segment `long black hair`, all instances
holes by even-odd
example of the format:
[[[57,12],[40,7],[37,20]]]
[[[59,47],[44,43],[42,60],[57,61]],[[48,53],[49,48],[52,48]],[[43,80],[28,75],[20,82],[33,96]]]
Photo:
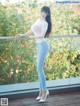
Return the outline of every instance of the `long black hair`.
[[[41,12],[44,12],[48,14],[46,17],[46,21],[48,22],[48,28],[46,32],[45,37],[49,37],[49,35],[51,31],[52,27],[51,18],[51,12],[49,7],[48,6],[44,6],[41,8]]]

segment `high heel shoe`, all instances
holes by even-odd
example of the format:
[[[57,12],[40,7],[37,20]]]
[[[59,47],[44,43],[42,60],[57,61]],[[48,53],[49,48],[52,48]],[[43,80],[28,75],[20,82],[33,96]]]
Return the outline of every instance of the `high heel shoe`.
[[[36,100],[40,100],[42,95],[42,91],[40,89],[39,95],[36,99]]]
[[[41,98],[39,95],[36,99],[36,100],[40,100]]]
[[[44,99],[41,98],[39,101],[40,103],[45,102],[48,95],[49,95],[49,91],[47,89],[46,95]]]

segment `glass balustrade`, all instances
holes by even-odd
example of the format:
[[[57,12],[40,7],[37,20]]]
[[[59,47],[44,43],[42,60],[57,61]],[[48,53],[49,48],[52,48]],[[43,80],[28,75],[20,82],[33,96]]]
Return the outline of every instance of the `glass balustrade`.
[[[38,77],[36,69],[36,63],[37,65],[36,59],[37,57],[36,44],[34,39],[24,38],[26,39],[20,39],[22,38],[16,39],[10,39],[3,37],[3,39],[0,39],[0,85],[16,84],[21,83],[33,82],[37,82],[38,81]],[[74,37],[75,36],[71,35],[69,36],[54,36],[50,38],[46,38],[50,45],[50,50],[47,55],[46,58],[44,65],[44,70],[46,75],[46,79],[47,81],[52,80],[58,80],[63,79],[61,80],[68,79],[67,82],[68,84],[72,84],[75,82],[75,78],[80,78],[80,36],[78,35]],[[72,79],[73,77],[73,81]]]

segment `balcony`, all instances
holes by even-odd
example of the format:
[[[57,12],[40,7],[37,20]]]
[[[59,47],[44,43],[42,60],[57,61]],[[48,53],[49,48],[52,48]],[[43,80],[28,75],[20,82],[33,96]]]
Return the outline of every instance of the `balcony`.
[[[50,95],[46,102],[44,103],[38,103],[38,101],[35,101],[35,98],[27,98],[14,100],[9,102],[9,105],[12,106],[80,106],[80,92],[78,93],[70,93],[64,94]]]
[[[0,98],[8,98],[9,100],[10,106],[35,106],[33,105],[39,106],[39,104],[35,99],[38,94],[39,88],[37,77],[36,68],[36,54],[35,43],[33,39],[28,39],[26,36],[25,39],[22,37],[0,37],[0,46],[1,54],[0,52],[1,57],[0,62]],[[80,92],[80,35],[66,35],[64,36],[53,36],[48,39],[47,39],[50,44],[50,51],[46,58],[45,64],[44,66],[46,77],[47,88],[50,90],[50,94],[49,98],[46,103],[42,104],[42,106],[50,106],[54,104],[56,106],[80,106],[80,93],[77,92]],[[64,100],[64,104],[63,102]]]

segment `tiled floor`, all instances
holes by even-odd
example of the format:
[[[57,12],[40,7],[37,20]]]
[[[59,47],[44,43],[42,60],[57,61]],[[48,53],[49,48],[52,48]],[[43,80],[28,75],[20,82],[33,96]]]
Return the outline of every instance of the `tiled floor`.
[[[9,106],[80,106],[80,91],[79,93],[77,92],[78,93],[73,93],[63,94],[53,95],[49,95],[45,103],[40,103],[34,99],[37,97],[31,98],[26,98],[20,99],[9,101]]]

